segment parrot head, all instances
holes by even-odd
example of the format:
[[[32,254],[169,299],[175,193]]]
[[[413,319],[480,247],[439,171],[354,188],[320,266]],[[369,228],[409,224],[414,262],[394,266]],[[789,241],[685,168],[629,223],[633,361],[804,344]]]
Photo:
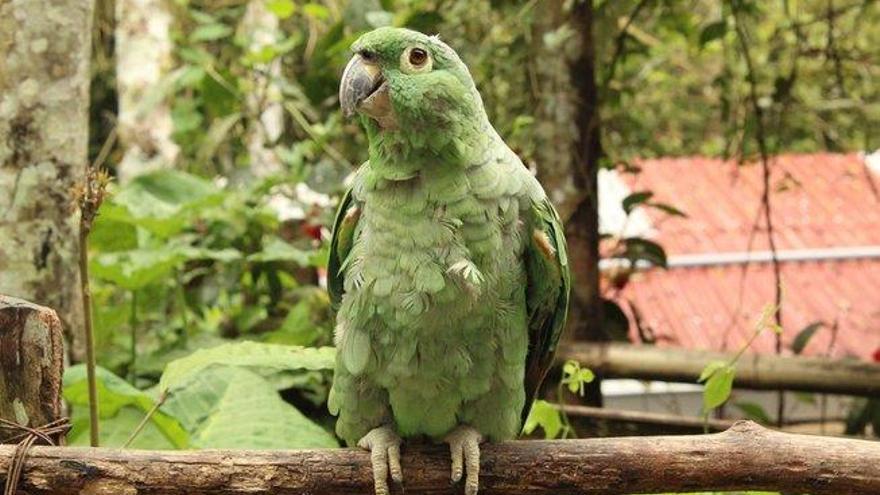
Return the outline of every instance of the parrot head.
[[[353,56],[345,68],[340,85],[339,98],[343,112],[347,117],[359,113],[371,143],[380,142],[395,149],[397,154],[408,151],[429,150],[439,155],[452,147],[456,153],[471,145],[488,124],[480,97],[467,68],[454,51],[437,37],[406,29],[385,27],[363,34],[352,46]]]

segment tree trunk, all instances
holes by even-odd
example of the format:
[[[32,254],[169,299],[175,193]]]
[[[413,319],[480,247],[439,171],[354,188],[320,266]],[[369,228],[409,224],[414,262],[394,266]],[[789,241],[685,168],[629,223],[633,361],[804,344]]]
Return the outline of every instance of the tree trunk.
[[[0,419],[35,428],[51,423],[61,418],[61,399],[63,356],[63,338],[61,324],[55,311],[18,299],[0,296]],[[4,443],[20,432],[0,428],[0,443]]]
[[[880,442],[820,437],[774,432],[748,422],[740,422],[726,432],[711,435],[639,437],[552,441],[522,441],[482,445],[480,495],[572,494],[613,495],[624,493],[643,493],[742,490],[768,490],[819,495],[876,495],[880,490]],[[374,493],[369,452],[353,449],[285,451],[226,451],[160,452],[102,449],[34,447],[27,458],[20,489],[32,495],[117,494],[160,495],[185,493],[191,495],[285,494],[336,495]],[[406,445],[402,454],[403,487],[407,494],[461,494],[461,484],[451,484],[449,451],[444,446]],[[0,447],[0,473],[6,473],[13,447]],[[404,493],[399,487],[392,485],[392,493]]]
[[[89,63],[93,0],[8,0],[0,3],[0,100],[0,251],[0,292],[51,307],[57,311],[73,344],[72,354],[75,358],[82,355],[83,318],[78,266],[78,215],[75,211],[76,190],[82,185],[87,164]]]
[[[168,83],[168,72],[172,65],[172,44],[170,33],[173,18],[166,0],[116,0],[116,27],[115,32],[117,89],[119,97],[118,130],[120,141],[125,153],[117,169],[119,180],[123,183],[140,174],[159,169],[172,167],[179,153],[179,148],[172,138],[173,128],[170,105],[162,90]]]
[[[256,65],[251,74],[252,91],[247,94],[246,102],[250,115],[246,143],[248,149],[252,174],[258,177],[263,177],[283,172],[283,166],[273,146],[282,134],[284,122],[281,91],[279,81],[282,74],[280,58],[276,58],[268,63]],[[239,27],[240,31],[248,42],[248,49],[253,53],[258,53],[266,47],[271,46],[279,42],[283,37],[277,17],[267,9],[263,0],[251,0]]]
[[[566,1],[556,0],[542,6],[539,16],[536,53],[539,87],[536,131],[540,144],[538,148],[538,176],[564,220],[574,282],[569,317],[568,336],[577,340],[604,341],[607,337],[602,329],[602,306],[599,289],[599,233],[597,177],[601,153],[592,25],[593,21],[592,2],[575,2],[567,11]],[[601,405],[600,383],[597,379],[587,387],[587,403]]]

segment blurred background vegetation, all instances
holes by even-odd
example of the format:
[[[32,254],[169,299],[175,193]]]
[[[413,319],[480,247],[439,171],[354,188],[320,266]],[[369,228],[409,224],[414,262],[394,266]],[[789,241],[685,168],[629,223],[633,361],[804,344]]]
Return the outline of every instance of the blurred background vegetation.
[[[146,111],[163,104],[170,109],[173,141],[179,149],[172,167],[113,183],[89,242],[101,378],[102,444],[121,445],[137,430],[133,445],[146,448],[217,447],[296,447],[336,445],[324,404],[331,374],[332,319],[322,281],[332,211],[351,171],[366,158],[365,139],[356,122],[343,120],[338,108],[337,85],[352,42],[362,31],[394,24],[441,35],[469,65],[497,129],[528,166],[540,170],[553,145],[542,137],[574,126],[566,99],[552,99],[554,72],[566,71],[582,25],[553,19],[542,1],[384,0],[306,2],[290,0],[176,0],[165,5],[171,13],[171,68],[140,100]],[[756,114],[749,95],[754,88],[767,126],[768,151],[867,150],[878,148],[880,11],[871,1],[593,1],[592,25],[603,166],[638,173],[636,158],[694,154],[754,159]],[[127,150],[117,135],[118,101],[115,0],[99,0],[94,36],[90,157],[114,173]],[[67,374],[65,394],[74,409],[73,443],[87,443],[85,372],[74,366]],[[277,24],[277,36],[258,44],[243,21],[252,2],[260,2]],[[281,132],[265,130],[266,101],[274,105]],[[274,356],[265,343],[305,346],[292,353]],[[248,141],[262,131],[261,153],[255,153]],[[551,2],[564,13],[573,6],[570,2]]]

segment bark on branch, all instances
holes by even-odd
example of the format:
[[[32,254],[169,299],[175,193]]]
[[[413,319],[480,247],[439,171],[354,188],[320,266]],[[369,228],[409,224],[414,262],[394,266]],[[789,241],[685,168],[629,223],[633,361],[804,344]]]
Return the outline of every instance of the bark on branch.
[[[771,355],[743,355],[736,364],[735,387],[776,390],[781,389],[825,393],[880,397],[880,365],[854,360],[841,360],[811,357],[787,357]],[[620,377],[680,382],[696,382],[704,366],[714,360],[729,361],[734,355],[715,352],[623,344],[602,344],[572,343],[559,350],[559,360],[574,359],[603,377]]]
[[[709,490],[779,490],[798,493],[866,495],[880,493],[880,443],[859,440],[817,437],[771,431],[749,422],[740,422],[724,433],[698,436],[635,437],[557,441],[523,441],[483,446],[480,494],[606,494]],[[357,494],[372,493],[371,472],[368,453],[359,450],[161,452],[71,448],[34,447],[26,463],[21,489],[30,494],[56,494],[103,493],[147,495],[184,493],[191,494]],[[447,450],[439,446],[407,445],[403,456],[404,486],[408,494],[436,494],[459,493],[462,487],[449,485],[450,462]],[[0,473],[5,473],[13,447],[1,446],[0,451]]]

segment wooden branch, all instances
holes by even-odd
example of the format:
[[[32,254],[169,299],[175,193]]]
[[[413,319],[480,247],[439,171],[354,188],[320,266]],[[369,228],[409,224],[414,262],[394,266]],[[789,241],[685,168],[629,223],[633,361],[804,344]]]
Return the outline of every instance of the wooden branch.
[[[880,397],[880,365],[856,360],[840,360],[812,357],[787,357],[771,355],[743,355],[736,366],[735,386],[739,388],[764,389],[781,389],[825,393]],[[559,350],[559,360],[574,359],[603,377],[620,377],[679,382],[695,382],[706,364],[715,360],[728,361],[732,359],[732,354],[641,345],[619,344],[594,344],[577,342],[568,344]]]
[[[750,422],[739,422],[728,431],[711,435],[613,438],[557,441],[524,441],[483,445],[481,495],[647,493],[710,490],[779,490],[798,493],[867,495],[880,493],[880,442],[800,435],[770,431]],[[219,451],[163,452],[78,448],[34,447],[26,461],[21,489],[32,495],[67,495],[90,493],[157,495],[184,493],[191,495],[214,494],[232,495],[245,494],[370,494],[372,489],[369,454],[353,449],[285,451]],[[444,446],[405,445],[403,456],[404,488],[408,494],[459,494],[462,487],[450,485],[450,459]],[[0,445],[0,473],[5,473],[14,447]],[[391,492],[402,493],[397,486]]]
[[[63,336],[61,323],[55,311],[22,300],[0,295],[0,418],[30,427],[39,427],[61,418],[61,394],[63,359]],[[0,428],[0,443],[22,432]]]
[[[615,409],[610,409],[576,405],[565,405],[561,409],[571,417],[586,418],[593,420],[665,427],[670,427],[700,431],[705,427],[714,432],[726,430],[734,425],[735,421],[722,419],[710,418],[706,420],[698,417]]]

